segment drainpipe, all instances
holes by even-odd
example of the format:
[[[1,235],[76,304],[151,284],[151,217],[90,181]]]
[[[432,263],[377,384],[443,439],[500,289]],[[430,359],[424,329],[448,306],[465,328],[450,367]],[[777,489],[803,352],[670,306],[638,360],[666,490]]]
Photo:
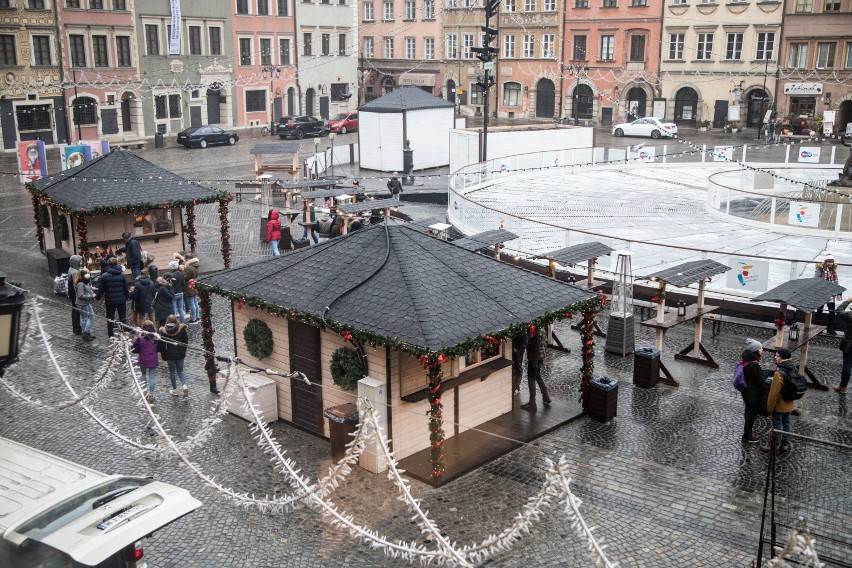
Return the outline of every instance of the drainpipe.
[[[67,100],[65,94],[64,80],[65,76],[64,71],[62,41],[60,21],[58,10],[58,1],[53,1],[53,8],[55,24],[57,60],[59,72],[60,87],[62,102],[62,110],[64,117],[64,121],[66,125],[66,143],[71,144],[70,135],[72,126],[69,118]]]
[[[296,69],[296,82],[298,98],[298,114],[303,115],[302,106],[302,90],[300,81],[299,66],[299,40],[298,33],[299,35],[298,18],[298,5],[301,3],[294,0],[293,5],[294,33],[294,61]]]

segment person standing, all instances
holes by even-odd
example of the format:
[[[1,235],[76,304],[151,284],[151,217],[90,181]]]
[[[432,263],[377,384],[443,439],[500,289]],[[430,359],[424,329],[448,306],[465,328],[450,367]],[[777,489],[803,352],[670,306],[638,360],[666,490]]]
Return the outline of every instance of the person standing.
[[[137,362],[141,372],[142,379],[147,381],[148,391],[145,399],[150,403],[155,401],[154,395],[156,384],[156,373],[158,365],[158,345],[155,333],[155,328],[154,324],[151,320],[146,318],[142,323],[142,328],[143,332],[133,341],[132,348],[133,352],[138,353]]]
[[[172,389],[168,392],[174,396],[178,395],[176,379],[179,379],[184,397],[188,397],[188,388],[184,371],[184,364],[187,348],[188,340],[187,325],[179,323],[175,314],[170,314],[167,319],[165,325],[159,329],[160,336],[159,345],[159,351],[163,360],[167,362]]]
[[[773,429],[788,433],[792,431],[791,420],[791,414],[794,408],[794,401],[787,401],[780,395],[784,383],[792,373],[796,373],[796,368],[792,358],[791,350],[784,348],[779,348],[774,357],[777,368],[773,377],[767,403],[767,409],[771,414]],[[775,449],[783,452],[791,450],[791,444],[788,436],[784,434],[775,437]],[[772,448],[771,441],[762,446],[761,451],[770,452]]]
[[[301,215],[301,224],[304,228],[302,237],[302,241],[308,238],[308,231],[311,230],[311,237],[316,245],[319,243],[319,236],[317,230],[317,221],[314,207],[308,199],[304,199]]]
[[[758,414],[758,410],[763,402],[763,386],[765,375],[760,363],[763,352],[762,343],[750,338],[746,342],[746,347],[741,356],[740,362],[743,366],[743,371],[747,386],[746,390],[741,393],[745,407],[744,414],[744,428],[741,440],[742,444],[753,443],[760,441],[753,436],[753,427]]]
[[[91,341],[95,338],[92,332],[94,317],[93,301],[95,297],[95,293],[91,285],[91,275],[88,269],[82,268],[76,273],[73,285],[75,289],[76,308],[79,312],[81,332],[82,339],[86,341]]]
[[[403,191],[402,185],[398,177],[398,172],[393,172],[391,179],[387,182],[387,187],[391,194],[392,198],[395,198],[398,202],[400,199],[400,195]]]
[[[67,275],[67,295],[71,301],[72,307],[71,317],[72,323],[72,331],[74,335],[81,335],[82,331],[81,326],[81,314],[77,307],[76,284],[77,279],[76,276],[79,272],[82,260],[82,256],[78,255],[72,255],[69,260],[69,269]]]
[[[160,327],[164,326],[169,315],[173,315],[172,311],[173,307],[174,293],[171,286],[171,274],[167,273],[157,279],[157,288],[152,307],[155,314],[157,323]]]
[[[536,383],[541,390],[544,404],[548,406],[551,402],[546,386],[541,376],[541,367],[544,361],[546,346],[546,342],[542,329],[536,329],[535,326],[530,326],[530,330],[526,353],[528,365],[527,373],[529,393],[529,402],[520,407],[525,410],[537,411],[536,396]]]
[[[119,265],[115,256],[110,256],[107,261],[108,269],[100,276],[98,290],[96,296],[97,301],[104,297],[106,310],[108,338],[113,338],[116,320],[120,325],[126,324],[127,301],[130,297],[129,288],[123,267]]]
[[[280,256],[279,247],[279,242],[281,238],[281,223],[279,219],[279,214],[277,210],[272,210],[269,214],[269,219],[266,228],[266,241],[269,245],[273,257],[277,257]]]
[[[524,357],[528,344],[528,332],[525,330],[515,334],[512,340],[512,388],[513,396],[520,394],[520,386],[523,374],[523,365]]]
[[[179,317],[180,322],[184,323],[185,319],[184,302],[185,280],[184,276],[180,268],[180,264],[178,260],[174,260],[169,263],[169,267],[171,271],[171,283],[174,296],[173,300],[172,313]]]
[[[116,251],[125,254],[127,267],[131,270],[131,274],[134,281],[141,275],[142,261],[142,252],[140,244],[130,232],[125,231],[122,236],[126,243],[125,247]]]
[[[199,310],[198,293],[195,284],[198,277],[200,266],[200,260],[196,257],[194,253],[190,252],[184,256],[178,255],[179,260],[183,262],[183,276],[185,281],[184,298],[187,314],[190,319],[189,323],[194,324],[199,323]]]
[[[836,265],[833,253],[827,251],[823,253],[823,262],[817,262],[814,277],[839,284]],[[835,318],[836,298],[832,298],[827,304],[829,310],[827,320],[826,334],[831,335],[837,335],[833,327],[833,323]],[[816,312],[818,317],[821,318],[823,313],[823,305]]]
[[[135,285],[131,293],[132,323],[134,327],[138,326],[139,322],[144,320],[153,318],[153,302],[156,291],[156,285],[155,280],[157,272],[157,268],[153,265],[149,265],[147,271],[136,280]]]
[[[775,122],[771,119],[767,122],[766,131],[766,137],[765,139],[768,144],[774,141],[775,133]]]
[[[852,313],[849,309],[850,304],[852,304],[852,297],[849,297],[837,307],[836,315],[840,320],[844,328],[844,339],[839,343],[843,354],[843,363],[840,382],[837,386],[833,387],[835,391],[841,394],[846,394],[852,371]]]

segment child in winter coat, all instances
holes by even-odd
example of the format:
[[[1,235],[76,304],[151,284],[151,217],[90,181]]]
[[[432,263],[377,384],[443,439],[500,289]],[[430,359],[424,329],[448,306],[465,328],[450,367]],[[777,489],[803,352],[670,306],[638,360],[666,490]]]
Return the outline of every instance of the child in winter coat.
[[[154,402],[154,395],[156,383],[156,372],[158,365],[158,348],[154,323],[146,318],[142,324],[143,333],[136,338],[133,342],[132,347],[133,352],[138,353],[137,361],[140,368],[143,380],[147,379],[148,391],[146,398],[148,402]]]
[[[163,359],[168,364],[170,379],[172,386],[170,393],[174,396],[178,395],[176,380],[176,374],[180,381],[184,397],[188,396],[188,389],[184,372],[184,364],[187,348],[188,339],[187,326],[178,322],[176,315],[172,314],[167,317],[165,326],[159,329],[160,336],[159,351]]]
[[[279,219],[279,212],[276,210],[271,210],[269,214],[268,221],[266,227],[266,241],[269,245],[273,257],[277,257],[280,256],[279,247],[279,242],[281,238],[281,223]]]

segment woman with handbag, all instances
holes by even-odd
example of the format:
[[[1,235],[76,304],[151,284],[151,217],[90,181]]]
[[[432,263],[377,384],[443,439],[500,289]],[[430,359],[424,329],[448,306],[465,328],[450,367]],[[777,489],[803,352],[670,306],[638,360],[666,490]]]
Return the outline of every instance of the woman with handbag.
[[[844,327],[844,337],[839,346],[843,354],[843,362],[841,374],[841,379],[839,385],[834,387],[835,391],[841,394],[845,394],[852,374],[852,312],[848,309],[852,301],[852,297],[848,298],[837,307],[837,315]]]

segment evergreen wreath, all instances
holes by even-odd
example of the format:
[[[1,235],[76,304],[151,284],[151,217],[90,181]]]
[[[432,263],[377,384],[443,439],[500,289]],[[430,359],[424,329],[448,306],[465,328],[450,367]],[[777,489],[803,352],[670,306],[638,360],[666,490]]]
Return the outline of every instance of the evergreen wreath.
[[[267,324],[261,320],[253,317],[246,325],[243,332],[243,336],[250,354],[258,359],[262,359],[270,355],[273,350],[273,336],[271,331]]]
[[[360,356],[353,350],[345,347],[341,347],[334,351],[331,358],[330,367],[332,378],[335,384],[344,390],[350,391],[355,389],[358,381],[364,377],[364,373]]]

